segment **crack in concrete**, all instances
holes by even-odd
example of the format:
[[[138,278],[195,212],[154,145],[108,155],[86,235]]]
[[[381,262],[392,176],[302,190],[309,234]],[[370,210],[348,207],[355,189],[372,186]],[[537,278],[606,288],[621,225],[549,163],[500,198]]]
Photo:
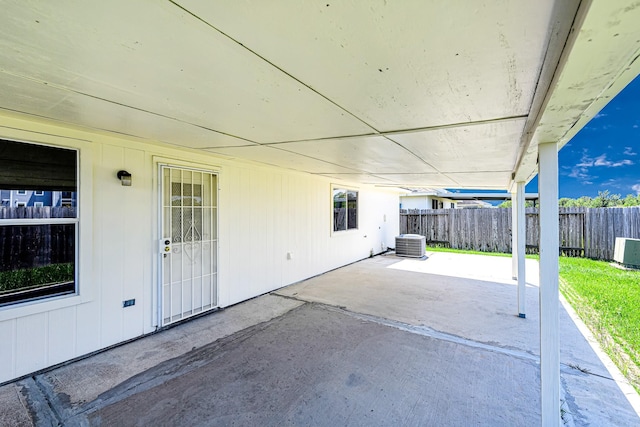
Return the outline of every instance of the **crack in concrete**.
[[[535,364],[539,364],[539,356],[525,351],[476,341],[423,326],[418,326],[376,316],[350,311],[347,307],[305,300],[296,296],[284,295],[272,292],[273,296],[296,301],[302,304],[278,316],[243,329],[179,356],[162,362],[126,380],[105,392],[92,401],[74,406],[67,395],[55,392],[55,388],[42,374],[31,377],[21,381],[22,391],[31,418],[36,426],[88,426],[91,415],[101,409],[153,388],[201,367],[224,355],[224,351],[227,346],[242,342],[298,311],[310,306],[315,306],[323,310],[346,315],[352,318],[396,329],[401,331],[512,357]],[[581,417],[574,398],[569,392],[563,379],[562,392],[569,409],[569,415],[572,423],[574,416]],[[579,370],[569,364],[561,364],[563,375],[591,375],[610,380],[612,379],[601,375]]]
[[[41,388],[34,377],[30,377],[23,380],[18,383],[21,388],[21,392],[26,401],[26,405],[29,415],[33,424],[37,426],[50,426],[55,427],[65,425],[54,405],[50,400],[46,391]]]
[[[511,356],[522,359],[539,363],[539,355],[529,352],[513,348],[472,340],[453,334],[451,334],[425,326],[419,326],[405,323],[385,318],[352,311],[348,310],[346,306],[335,305],[307,300],[289,295],[283,295],[273,291],[271,295],[300,302],[322,306],[328,309],[343,313],[362,320],[369,321],[383,325],[393,327],[407,332],[442,340],[474,348],[477,348]],[[594,376],[613,381],[613,378],[603,375],[587,371],[577,369],[570,363],[561,363],[561,367],[569,369],[563,369],[563,373],[570,374],[575,374],[576,370],[585,375]]]

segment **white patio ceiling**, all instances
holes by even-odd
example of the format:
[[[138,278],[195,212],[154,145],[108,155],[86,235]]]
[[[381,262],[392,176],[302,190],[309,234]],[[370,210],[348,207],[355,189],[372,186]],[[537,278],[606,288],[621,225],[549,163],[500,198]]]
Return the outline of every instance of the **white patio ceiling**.
[[[558,0],[460,1],[238,1],[177,0],[173,1],[13,1],[4,1],[0,25],[0,114],[15,114],[186,147],[352,181],[382,185],[508,189],[515,180],[527,180],[535,174],[538,142],[560,141],[561,146],[640,72],[640,8],[631,0],[583,1]]]

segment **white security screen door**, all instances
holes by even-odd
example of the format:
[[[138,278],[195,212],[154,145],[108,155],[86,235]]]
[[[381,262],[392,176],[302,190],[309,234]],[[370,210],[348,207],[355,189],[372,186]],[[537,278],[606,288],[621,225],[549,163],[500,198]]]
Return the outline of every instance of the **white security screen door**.
[[[203,312],[217,306],[217,175],[204,171],[164,166],[160,166],[161,184],[161,226],[162,234],[160,244],[161,269],[160,310],[161,322],[163,326]]]

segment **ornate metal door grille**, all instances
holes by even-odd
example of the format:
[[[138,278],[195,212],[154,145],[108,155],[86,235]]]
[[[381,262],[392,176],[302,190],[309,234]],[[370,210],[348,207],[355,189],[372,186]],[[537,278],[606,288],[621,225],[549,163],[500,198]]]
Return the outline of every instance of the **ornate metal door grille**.
[[[215,308],[217,304],[217,175],[210,172],[165,166],[161,166],[161,220],[162,238],[160,243],[161,269],[161,322],[163,326],[203,312]]]

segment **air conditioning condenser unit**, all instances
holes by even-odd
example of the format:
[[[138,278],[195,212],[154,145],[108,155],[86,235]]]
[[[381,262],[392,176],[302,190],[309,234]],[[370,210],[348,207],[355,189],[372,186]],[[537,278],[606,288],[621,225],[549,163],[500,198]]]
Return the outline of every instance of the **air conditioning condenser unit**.
[[[617,237],[615,241],[614,254],[614,261],[627,267],[636,268],[640,268],[640,239],[623,238]]]
[[[412,257],[420,258],[425,256],[426,239],[425,236],[414,234],[403,234],[395,238],[395,251],[397,256]]]

